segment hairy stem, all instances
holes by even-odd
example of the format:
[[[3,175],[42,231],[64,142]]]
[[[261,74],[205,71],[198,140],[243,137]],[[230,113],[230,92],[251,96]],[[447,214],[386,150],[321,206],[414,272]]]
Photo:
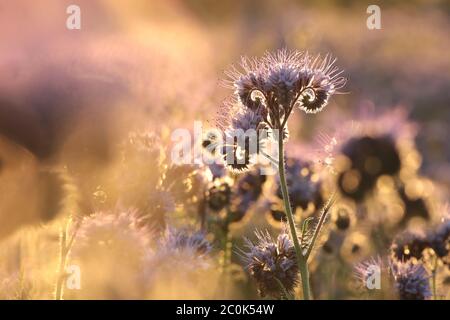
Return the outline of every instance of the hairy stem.
[[[298,238],[295,224],[291,206],[289,196],[285,174],[284,151],[283,145],[283,141],[282,137],[278,137],[279,153],[279,175],[283,198],[285,210],[289,225],[296,253],[301,279],[304,300],[310,300],[311,298],[310,288],[309,281],[309,273],[306,259],[303,255],[301,246]]]

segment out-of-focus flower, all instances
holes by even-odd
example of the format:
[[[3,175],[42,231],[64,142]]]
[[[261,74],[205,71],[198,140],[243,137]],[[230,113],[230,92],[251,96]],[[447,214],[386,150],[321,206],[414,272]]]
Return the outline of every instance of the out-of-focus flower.
[[[142,298],[144,286],[140,279],[144,271],[145,262],[149,254],[153,236],[151,231],[135,211],[129,210],[121,212],[100,212],[84,218],[77,233],[70,255],[70,264],[79,266],[81,277],[81,290],[65,290],[69,298],[123,299],[132,297]]]
[[[333,223],[335,228],[340,231],[346,231],[350,229],[356,222],[355,209],[346,204],[340,203],[336,203],[331,209],[331,219]]]
[[[292,294],[299,280],[298,269],[295,251],[293,243],[288,234],[284,231],[278,236],[275,242],[267,231],[265,232],[256,232],[257,242],[254,243],[246,238],[246,246],[248,251],[244,253],[244,261],[248,270],[257,283],[260,293],[263,297],[267,295],[277,298],[284,296],[284,289],[287,293]]]
[[[395,238],[391,246],[391,251],[394,257],[399,261],[406,261],[412,258],[421,259],[423,251],[428,247],[429,247],[429,243],[424,233],[417,231],[416,232],[410,231],[406,231],[401,234]]]
[[[391,264],[391,270],[395,283],[395,287],[401,300],[424,300],[429,298],[432,296],[430,288],[429,279],[430,277],[422,264],[414,264],[410,262],[404,262],[398,261]]]
[[[446,218],[441,224],[437,226],[435,230],[430,230],[427,235],[427,240],[430,246],[433,250],[437,256],[439,258],[448,266],[450,266],[450,219]]]
[[[226,206],[230,204],[231,194],[231,186],[229,181],[224,181],[221,179],[223,181],[216,180],[214,184],[208,189],[207,194],[207,202],[210,209],[214,211],[219,211],[226,207]]]
[[[298,159],[288,158],[286,161],[286,177],[291,203],[294,209],[298,207],[305,210],[310,206],[313,205],[313,211],[323,205],[323,200],[321,192],[321,181],[319,180],[319,176],[312,171],[312,167],[310,163],[304,162]],[[282,198],[281,187],[278,180],[276,194],[281,200]]]
[[[148,226],[142,223],[142,219],[136,210],[128,210],[119,213],[107,212],[100,212],[84,218],[78,231],[72,251],[73,257],[80,257],[96,250],[107,250],[126,249],[120,252],[127,256],[135,251],[141,256],[149,248],[152,238],[152,234]]]
[[[33,299],[33,288],[32,284],[29,280],[24,278],[22,273],[16,272],[12,274],[5,273],[1,272],[0,275],[0,300],[26,300]]]
[[[324,164],[330,167],[337,175],[336,184],[342,194],[356,201],[362,201],[373,192],[379,178],[383,176],[401,177],[405,179],[415,173],[419,166],[420,160],[414,145],[414,139],[416,132],[415,125],[407,121],[405,112],[400,107],[378,116],[364,117],[349,122],[339,123],[339,128],[332,137],[322,137],[324,148]]]
[[[400,169],[400,160],[399,155],[395,147],[394,142],[390,137],[386,136],[373,137],[363,136],[364,137],[350,139],[343,147],[342,154],[350,160],[351,164],[349,168],[341,173],[338,178],[338,185],[342,193],[357,200],[362,199],[374,186],[378,178],[385,174],[390,175],[394,175],[398,173]]]
[[[206,238],[206,234],[200,231],[194,232],[188,232],[187,230],[177,229],[172,227],[168,227],[162,239],[159,243],[159,250],[172,253],[185,250],[193,253],[199,256],[208,255],[211,251],[212,247],[210,243]]]
[[[241,221],[248,212],[253,204],[257,201],[261,194],[267,177],[260,172],[261,168],[257,167],[238,176],[232,177],[228,176],[225,171],[223,176],[216,176],[210,183],[206,193],[206,201],[210,210],[218,214],[215,219],[226,225]],[[215,164],[214,168],[218,167]]]
[[[344,240],[340,249],[340,253],[342,258],[347,262],[352,263],[363,260],[368,257],[371,251],[371,244],[370,240],[366,234],[360,231],[354,231],[346,236]]]
[[[413,258],[419,260],[425,258],[424,251],[427,249],[432,249],[437,258],[441,260],[444,264],[449,264],[450,240],[450,227],[449,220],[444,220],[441,224],[429,228],[427,232],[421,231],[406,231],[395,238],[391,246],[391,250],[393,257],[399,261],[407,261]]]
[[[321,178],[314,165],[311,161],[296,157],[288,157],[286,160],[286,178],[288,186],[290,200],[292,211],[294,215],[302,214],[304,216],[309,216],[317,212],[318,209],[323,206],[324,202],[322,191],[322,183]],[[268,180],[271,182],[267,191],[268,197],[264,203],[265,210],[268,221],[278,228],[284,222],[288,222],[285,214],[282,194],[278,175],[274,179]]]
[[[212,299],[218,291],[220,273],[217,272],[217,266],[211,254],[212,247],[210,243],[206,238],[206,234],[202,232],[193,232],[187,229],[178,229],[174,227],[168,227],[162,237],[157,243],[157,245],[153,253],[149,255],[146,263],[145,272],[142,280],[146,286],[146,297],[153,299],[189,297],[195,299]]]

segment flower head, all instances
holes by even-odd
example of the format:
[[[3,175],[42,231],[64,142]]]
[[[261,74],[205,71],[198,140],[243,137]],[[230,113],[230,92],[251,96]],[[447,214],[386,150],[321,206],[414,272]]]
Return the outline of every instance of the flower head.
[[[222,150],[227,166],[231,169],[237,171],[244,171],[256,162],[256,155],[262,155],[268,140],[288,139],[287,121],[295,106],[308,113],[317,113],[327,105],[330,96],[338,92],[344,85],[346,80],[340,76],[341,72],[334,64],[336,60],[327,55],[322,60],[319,56],[314,58],[307,53],[295,51],[280,50],[275,53],[267,53],[261,58],[248,59],[242,57],[241,72],[236,67],[227,73],[230,78],[228,82],[229,86],[235,89],[235,97],[222,106],[217,126],[222,129],[225,143],[218,145]],[[206,145],[211,145],[210,141],[206,141]]]
[[[283,294],[283,287],[288,293],[292,293],[299,280],[298,272],[298,268],[294,246],[292,241],[287,233],[283,231],[278,237],[275,242],[268,232],[256,232],[257,242],[254,243],[246,238],[246,245],[249,251],[244,253],[244,259],[246,266],[250,273],[256,280],[261,296],[281,297]]]
[[[414,264],[410,262],[402,262],[398,261],[391,264],[391,271],[394,278],[396,288],[401,300],[424,300],[430,298],[432,295],[430,290],[429,279],[430,278],[426,270],[422,264]]]
[[[271,133],[270,129],[265,122],[262,108],[258,108],[254,110],[247,108],[233,98],[232,100],[224,102],[220,110],[218,119],[216,121],[216,125],[221,131],[221,141],[217,143],[217,136],[209,137],[208,148],[213,150],[214,155],[218,150],[223,157],[225,163],[230,170],[238,172],[245,171],[256,162],[256,157],[260,152],[266,148],[267,141]]]
[[[289,51],[284,49],[273,53],[267,53],[261,58],[242,58],[240,72],[235,68],[228,73],[237,96],[242,104],[253,111],[262,107],[267,121],[272,128],[279,128],[277,121],[281,116],[288,116],[295,105],[307,113],[315,113],[321,111],[326,105],[330,96],[335,93],[345,85],[346,79],[340,76],[341,72],[334,64],[336,60],[327,55],[323,58],[313,57],[307,53],[296,51]]]

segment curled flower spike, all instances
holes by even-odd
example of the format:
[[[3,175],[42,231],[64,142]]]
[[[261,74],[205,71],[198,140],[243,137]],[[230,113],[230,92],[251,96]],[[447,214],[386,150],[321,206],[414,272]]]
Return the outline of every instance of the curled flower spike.
[[[327,105],[329,97],[334,94],[345,85],[346,79],[340,76],[343,72],[334,65],[337,60],[328,55],[323,58],[319,56],[313,57],[307,53],[295,51],[280,50],[273,54],[267,53],[261,58],[248,59],[242,57],[241,66],[242,72],[235,68],[228,72],[229,82],[235,90],[236,95],[244,106],[254,111],[260,108],[264,109],[265,120],[271,128],[282,128],[294,107],[297,106],[307,113],[316,113],[320,111]]]
[[[327,55],[323,58],[313,57],[307,53],[296,51],[279,50],[275,54],[267,53],[261,58],[242,58],[241,65],[241,71],[234,67],[227,74],[229,79],[226,83],[235,90],[233,99],[223,105],[216,124],[222,129],[225,142],[221,151],[229,168],[233,171],[246,171],[257,161],[257,155],[262,155],[271,161],[272,155],[267,156],[266,147],[269,141],[287,140],[289,135],[287,125],[288,119],[295,106],[307,113],[315,113],[320,111],[327,105],[329,98],[345,85],[346,79],[340,76],[342,72],[334,65],[336,60]],[[206,141],[205,146],[218,146],[211,141]]]
[[[278,236],[275,242],[267,231],[265,232],[256,232],[257,242],[254,243],[246,238],[246,246],[249,251],[244,253],[244,260],[250,273],[256,281],[262,298],[267,295],[277,298],[282,297],[285,293],[292,294],[299,281],[298,267],[293,243],[288,234],[284,231]]]

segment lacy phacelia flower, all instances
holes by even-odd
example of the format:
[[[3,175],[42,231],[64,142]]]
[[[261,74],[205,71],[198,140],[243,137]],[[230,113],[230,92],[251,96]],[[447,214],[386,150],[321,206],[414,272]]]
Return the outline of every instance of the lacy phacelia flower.
[[[220,115],[216,122],[217,127],[221,129],[221,133],[214,133],[210,132],[203,144],[211,153],[215,154],[219,153],[223,156],[224,162],[230,170],[238,172],[245,171],[250,167],[257,162],[257,155],[266,148],[267,142],[271,133],[267,125],[261,112],[263,108],[259,108],[255,111],[247,108],[238,101],[225,101],[221,108]],[[221,135],[219,140],[217,134]]]
[[[415,264],[408,262],[402,262],[398,261],[391,264],[391,271],[394,278],[396,290],[401,300],[424,300],[430,298],[432,295],[430,289],[429,279],[430,277],[422,264]]]
[[[259,59],[241,58],[242,73],[235,68],[228,73],[236,94],[243,105],[252,110],[262,107],[265,120],[271,128],[280,128],[277,120],[282,116],[289,115],[295,105],[309,114],[321,111],[327,103],[330,96],[335,93],[345,85],[346,79],[340,76],[341,72],[334,64],[336,60],[327,55],[322,60],[319,56],[313,57],[306,53],[295,51],[280,50],[273,54],[268,53]]]
[[[268,140],[288,139],[287,121],[294,108],[298,107],[308,113],[316,113],[323,109],[326,105],[330,96],[338,92],[344,85],[346,80],[340,76],[341,72],[338,68],[334,66],[335,60],[329,56],[312,58],[309,54],[295,51],[280,50],[273,54],[269,53],[259,59],[251,59],[243,58],[241,63],[242,71],[239,71],[235,68],[228,72],[230,86],[235,89],[235,99],[223,106],[217,124],[223,131],[223,154],[227,165],[233,170],[241,171],[246,170],[256,161],[256,155],[261,154],[265,155],[264,150]],[[203,146],[212,144],[209,141]],[[283,132],[279,132],[282,128]]]
[[[416,125],[407,120],[407,114],[403,108],[398,107],[378,115],[369,114],[351,120],[329,119],[332,121],[338,123],[335,134],[331,137],[326,136],[321,137],[324,153],[324,164],[332,169],[336,173],[337,187],[343,195],[358,202],[362,201],[376,189],[376,184],[382,176],[389,176],[394,178],[401,177],[401,173],[407,172],[409,177],[416,173],[420,163],[420,157],[414,145],[414,139],[417,132]]]
[[[247,268],[256,281],[262,298],[267,295],[277,298],[284,296],[284,289],[288,293],[292,294],[299,280],[298,269],[295,251],[293,243],[289,236],[286,232],[282,232],[277,238],[276,243],[268,233],[256,232],[257,240],[256,244],[246,238],[246,247],[250,250],[244,253],[244,260]]]

